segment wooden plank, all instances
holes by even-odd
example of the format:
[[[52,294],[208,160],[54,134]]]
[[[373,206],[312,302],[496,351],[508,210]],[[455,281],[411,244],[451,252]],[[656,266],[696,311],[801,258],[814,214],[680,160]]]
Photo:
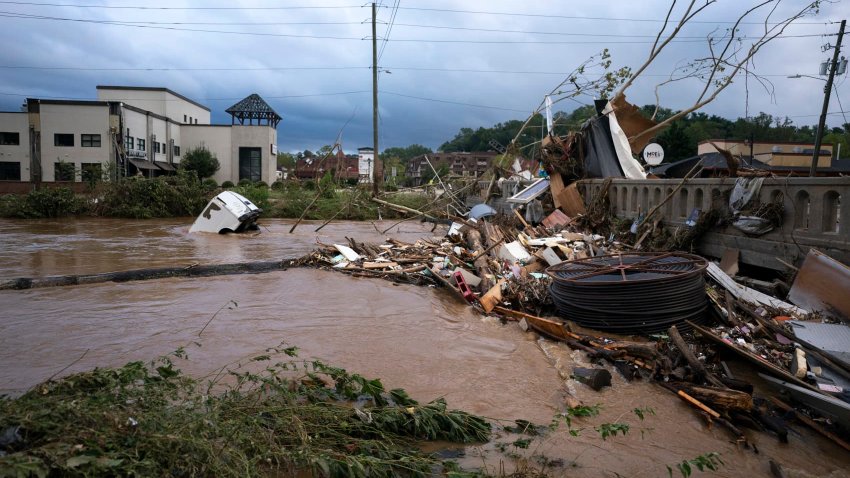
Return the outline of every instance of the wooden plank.
[[[572,183],[561,191],[558,195],[558,199],[561,204],[560,209],[568,216],[573,218],[581,214],[585,214],[586,211],[583,199],[577,188],[577,183]]]
[[[550,176],[550,189],[555,207],[559,209],[561,208],[561,204],[558,195],[565,187],[561,174],[557,172],[553,172]]]
[[[716,419],[720,418],[720,414],[707,406],[693,397],[689,395],[685,392],[680,389],[677,393],[678,396],[687,402],[703,411],[707,413]]]
[[[382,269],[394,267],[398,266],[398,263],[394,262],[365,262],[361,265],[363,269]]]

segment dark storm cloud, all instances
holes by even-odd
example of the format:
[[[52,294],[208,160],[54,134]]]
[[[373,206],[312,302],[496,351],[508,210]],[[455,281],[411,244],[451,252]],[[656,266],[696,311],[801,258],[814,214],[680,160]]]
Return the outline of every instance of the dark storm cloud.
[[[342,142],[348,152],[372,142],[370,9],[345,0],[291,1],[282,6],[326,6],[339,8],[260,10],[149,10],[102,8],[106,6],[149,5],[145,2],[66,0],[101,7],[81,8],[0,3],[0,40],[5,47],[0,67],[0,110],[17,110],[25,97],[94,98],[96,84],[164,86],[211,106],[214,122],[230,121],[223,110],[251,92],[261,94],[284,118],[278,133],[282,150],[314,149],[333,142],[343,128]],[[419,143],[436,148],[463,127],[475,128],[526,117],[564,77],[543,72],[568,72],[606,46],[611,52],[614,67],[640,65],[660,24],[649,20],[664,18],[667,0],[590,2],[539,1],[526,4],[510,1],[402,1],[380,62],[380,140],[381,148]],[[812,79],[786,79],[787,74],[817,74],[818,64],[828,56],[819,47],[835,37],[795,37],[836,33],[837,25],[827,23],[847,15],[845,3],[824,3],[819,14],[786,31],[792,38],[780,39],[763,49],[754,66],[772,82],[776,94],[770,96],[752,78],[739,80],[703,111],[731,118],[763,112],[776,116],[788,116],[798,124],[815,124],[822,95],[822,82]],[[705,36],[729,27],[734,13],[753,3],[721,0],[681,33],[683,43],[674,43],[628,92],[629,101],[646,105],[655,101],[654,86],[676,66],[706,55]],[[686,108],[700,92],[701,84],[691,80],[660,90],[661,104],[674,109]],[[149,6],[269,7],[282,4],[258,0],[229,2],[155,2]],[[384,38],[395,0],[384,0],[379,12],[378,38]],[[837,81],[839,98],[850,104],[845,75]],[[800,2],[782,2],[774,19],[800,7]],[[82,21],[11,18],[10,13],[78,20]],[[9,66],[67,67],[72,69],[44,70],[13,69]],[[148,28],[91,23],[102,22],[160,22],[137,24]],[[506,15],[436,11],[429,9],[514,13]],[[759,25],[742,25],[744,33],[758,33]],[[558,106],[569,111],[578,104],[565,101]],[[832,115],[830,124],[844,123],[840,115]],[[496,41],[549,42],[545,43],[487,43]],[[136,68],[161,69],[149,71],[127,71]],[[837,98],[830,109],[840,111]],[[457,70],[502,71],[496,73]]]

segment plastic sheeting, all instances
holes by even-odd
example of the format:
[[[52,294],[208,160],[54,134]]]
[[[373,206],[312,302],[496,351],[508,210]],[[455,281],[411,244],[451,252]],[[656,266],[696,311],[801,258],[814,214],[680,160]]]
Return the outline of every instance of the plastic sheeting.
[[[620,127],[609,103],[603,111],[610,113],[595,117],[588,121],[581,130],[584,135],[585,165],[586,178],[625,177],[631,179],[646,179],[646,173],[638,161],[632,157],[631,148],[628,142],[628,138]]]

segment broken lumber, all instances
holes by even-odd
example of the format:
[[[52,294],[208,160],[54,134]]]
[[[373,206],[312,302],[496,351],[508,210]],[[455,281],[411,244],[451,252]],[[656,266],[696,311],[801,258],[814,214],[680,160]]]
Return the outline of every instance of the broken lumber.
[[[701,379],[705,379],[710,382],[715,386],[724,387],[720,381],[706,370],[702,363],[696,358],[678,331],[677,327],[674,325],[669,328],[668,334],[671,340],[688,363],[695,374]]]
[[[685,384],[677,384],[676,386],[691,396],[702,402],[710,404],[716,408],[723,410],[748,411],[752,410],[753,406],[753,398],[749,393],[721,388],[693,386]]]

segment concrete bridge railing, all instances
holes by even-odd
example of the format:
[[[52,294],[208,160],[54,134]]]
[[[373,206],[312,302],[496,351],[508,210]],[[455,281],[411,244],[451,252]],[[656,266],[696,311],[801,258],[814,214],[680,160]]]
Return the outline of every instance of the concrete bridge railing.
[[[719,258],[728,247],[741,250],[741,262],[781,270],[784,266],[777,258],[790,264],[800,261],[812,246],[845,263],[850,263],[850,177],[834,178],[766,178],[757,199],[762,203],[782,201],[783,219],[781,227],[761,236],[749,236],[730,226],[706,233],[699,247],[701,253]],[[729,212],[728,197],[735,183],[734,178],[691,179],[679,191],[674,191],[681,179],[651,180],[613,179],[609,191],[612,212],[622,218],[633,218],[662,202],[670,193],[674,195],[658,212],[666,224],[683,226],[687,218],[695,208],[702,211],[717,210],[724,214]],[[604,180],[583,180],[578,185],[588,205],[601,190]]]

